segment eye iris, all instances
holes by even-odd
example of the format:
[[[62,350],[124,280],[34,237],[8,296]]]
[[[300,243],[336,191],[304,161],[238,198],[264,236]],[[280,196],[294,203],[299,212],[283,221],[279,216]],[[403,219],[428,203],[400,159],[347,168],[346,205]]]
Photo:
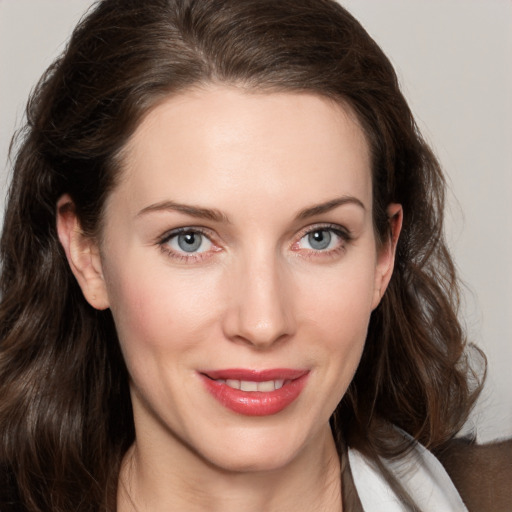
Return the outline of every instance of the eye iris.
[[[320,250],[326,249],[330,244],[332,236],[330,232],[325,230],[319,230],[313,232],[308,235],[308,241],[310,245],[313,249]]]
[[[186,233],[179,235],[177,241],[180,248],[181,249],[186,252],[193,252],[197,251],[200,247],[202,242],[202,235],[195,233]]]

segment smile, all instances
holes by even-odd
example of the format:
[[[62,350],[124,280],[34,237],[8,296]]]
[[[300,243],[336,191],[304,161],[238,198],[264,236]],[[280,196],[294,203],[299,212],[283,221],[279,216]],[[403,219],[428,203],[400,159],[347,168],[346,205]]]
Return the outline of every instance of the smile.
[[[257,371],[258,370],[230,369],[231,370],[210,371],[200,372],[200,376],[207,390],[218,402],[231,411],[248,416],[263,416],[276,414],[284,410],[298,398],[305,386],[309,375],[309,370],[277,369]]]

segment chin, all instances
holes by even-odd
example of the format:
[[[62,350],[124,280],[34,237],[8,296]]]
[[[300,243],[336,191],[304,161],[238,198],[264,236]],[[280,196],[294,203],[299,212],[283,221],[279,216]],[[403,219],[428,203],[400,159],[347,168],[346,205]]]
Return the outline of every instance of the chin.
[[[216,441],[212,440],[210,445],[206,447],[202,455],[210,464],[225,471],[237,473],[252,472],[262,472],[277,471],[293,463],[305,449],[308,437],[305,432],[301,433],[290,433],[289,429],[284,429],[280,432],[275,432],[275,429],[266,429],[266,432],[243,431],[236,433],[225,432],[221,438]]]
[[[214,466],[229,473],[244,473],[267,472],[278,471],[288,466],[296,457],[281,451],[262,453],[248,453],[247,450],[237,453],[232,453],[227,457],[213,457],[208,461]]]

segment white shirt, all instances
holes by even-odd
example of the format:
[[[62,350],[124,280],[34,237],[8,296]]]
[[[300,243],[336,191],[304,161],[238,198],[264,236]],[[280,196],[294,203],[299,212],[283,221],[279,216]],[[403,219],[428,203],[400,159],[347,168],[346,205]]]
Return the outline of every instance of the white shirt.
[[[419,443],[415,443],[414,447],[405,456],[394,461],[382,459],[382,463],[386,466],[410,495],[423,512],[468,512],[457,490],[442,465],[435,456]],[[349,448],[348,453],[350,466],[354,483],[362,505],[365,512],[408,512],[404,506],[379,471],[376,465],[357,450]]]

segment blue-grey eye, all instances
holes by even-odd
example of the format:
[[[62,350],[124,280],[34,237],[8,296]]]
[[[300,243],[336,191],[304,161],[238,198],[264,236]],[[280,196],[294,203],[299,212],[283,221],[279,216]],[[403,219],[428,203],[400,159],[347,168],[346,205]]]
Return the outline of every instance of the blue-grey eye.
[[[317,250],[324,250],[328,248],[331,244],[332,236],[331,232],[326,230],[318,230],[311,232],[307,235],[309,244],[312,249]]]
[[[171,248],[177,252],[196,253],[206,252],[211,248],[212,244],[210,240],[206,236],[199,232],[195,231],[189,231],[185,232],[179,233],[169,239],[168,243]]]
[[[332,250],[344,244],[344,236],[334,228],[323,228],[319,227],[308,232],[301,237],[296,246],[296,248],[317,251],[325,251]]]
[[[188,252],[195,252],[201,247],[202,241],[202,235],[198,233],[184,233],[186,234],[181,234],[177,236],[177,242],[179,246],[183,251]]]

